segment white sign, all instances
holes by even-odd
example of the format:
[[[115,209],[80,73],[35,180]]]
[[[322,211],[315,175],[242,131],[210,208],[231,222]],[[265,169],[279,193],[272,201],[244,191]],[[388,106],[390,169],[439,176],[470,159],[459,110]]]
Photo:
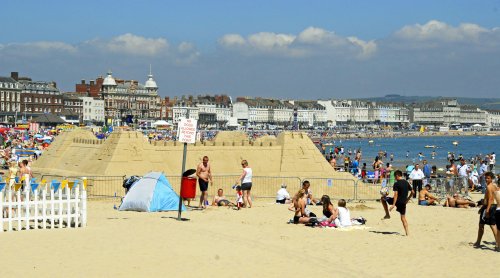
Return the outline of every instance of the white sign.
[[[177,136],[178,134],[178,141],[185,143],[195,143],[196,139],[197,128],[197,120],[191,119],[186,119],[184,118],[179,122]]]

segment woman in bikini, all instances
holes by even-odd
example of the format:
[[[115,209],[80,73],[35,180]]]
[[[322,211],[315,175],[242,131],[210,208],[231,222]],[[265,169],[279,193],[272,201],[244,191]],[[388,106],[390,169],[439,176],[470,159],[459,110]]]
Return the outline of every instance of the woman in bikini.
[[[307,217],[305,209],[306,205],[306,196],[305,191],[304,189],[300,189],[297,193],[293,199],[293,204],[294,214],[293,223],[296,224],[305,224],[310,223],[311,218]]]
[[[323,205],[323,215],[328,219],[324,220],[327,221],[329,223],[333,223],[335,219],[336,219],[338,215],[338,211],[331,202],[330,197],[327,195],[323,195],[321,199],[321,201]]]

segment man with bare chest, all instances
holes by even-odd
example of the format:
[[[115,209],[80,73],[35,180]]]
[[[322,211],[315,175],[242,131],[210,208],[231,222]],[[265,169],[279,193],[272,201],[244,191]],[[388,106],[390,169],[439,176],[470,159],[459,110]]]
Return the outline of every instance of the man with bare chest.
[[[474,247],[480,247],[485,225],[489,225],[493,233],[495,240],[497,237],[497,231],[495,215],[497,204],[495,204],[495,200],[494,196],[497,188],[495,183],[494,185],[494,176],[492,172],[485,172],[485,178],[487,186],[481,209],[479,211],[480,218],[479,223],[478,235],[477,240],[474,244]],[[500,250],[497,245],[494,250],[498,251]]]
[[[211,169],[208,156],[204,156],[202,162],[197,166],[196,175],[198,178],[199,187],[201,192],[200,197],[200,202],[199,207],[204,208],[206,208],[205,201],[208,200],[208,191],[207,193],[209,182],[213,184],[212,178]]]

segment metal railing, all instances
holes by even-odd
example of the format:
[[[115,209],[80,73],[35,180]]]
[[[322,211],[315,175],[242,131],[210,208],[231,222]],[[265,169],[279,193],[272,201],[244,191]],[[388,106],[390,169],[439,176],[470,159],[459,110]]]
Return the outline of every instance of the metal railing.
[[[49,182],[53,180],[61,181],[64,180],[68,180],[69,182],[86,180],[87,199],[109,199],[120,198],[125,195],[125,188],[123,188],[123,183],[125,176],[67,176],[46,174],[34,173],[35,178]]]
[[[299,190],[301,185],[301,179],[298,177],[285,177],[263,176],[253,176],[251,193],[253,198],[275,198],[277,192],[280,188],[282,184],[287,184],[287,189],[291,192],[295,192]],[[224,194],[232,200],[231,196],[236,194],[234,189],[232,188],[238,179],[240,175],[212,175],[213,183],[208,187],[208,196],[216,196],[218,189],[223,189]],[[181,177],[177,176],[170,176],[172,177],[167,177],[175,192],[180,192]],[[199,190],[197,190],[197,196],[199,196]]]
[[[87,179],[87,195],[88,199],[99,199],[120,198],[125,196],[125,189],[123,186],[123,182],[126,176],[67,176],[66,179],[70,181],[73,180],[80,180]]]
[[[351,179],[346,179],[318,177],[305,177],[254,176],[252,180],[253,185],[251,191],[253,198],[263,198],[274,199],[282,184],[287,184],[287,190],[292,197],[301,187],[303,181],[308,180],[310,183],[314,198],[320,199],[322,195],[327,195],[334,199],[357,200],[375,200],[380,198],[380,191],[382,187],[387,186],[391,195],[394,180],[384,178],[375,180],[367,178],[363,179],[354,177]],[[126,176],[77,176],[45,175],[37,174],[35,176],[41,180],[45,180],[49,182],[53,180],[66,180],[70,181],[87,179],[87,187],[88,199],[105,199],[120,198],[126,195],[123,186],[123,182]],[[456,193],[463,195],[468,195],[469,191],[469,184],[466,179],[459,177],[451,178],[436,178],[423,180],[422,187],[429,183],[432,187],[432,192],[441,198]],[[213,175],[213,183],[208,187],[209,202],[217,193],[218,189],[223,189],[225,195],[231,200],[236,193],[233,187],[240,175]],[[180,192],[181,176],[166,176],[175,192]],[[199,197],[199,191],[197,188],[197,197]],[[413,182],[409,180],[410,184]]]
[[[322,195],[328,195],[331,199],[335,199],[356,200],[357,188],[357,181],[353,179],[346,179],[324,178],[319,178],[314,177],[310,178],[306,178],[302,179],[302,182],[306,180],[310,182],[313,195],[314,198],[319,200]]]

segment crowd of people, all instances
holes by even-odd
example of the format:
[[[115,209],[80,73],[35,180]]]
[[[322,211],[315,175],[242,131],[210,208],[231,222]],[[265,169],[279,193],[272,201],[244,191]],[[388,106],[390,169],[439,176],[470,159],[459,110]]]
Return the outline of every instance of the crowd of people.
[[[24,160],[28,160],[31,164],[31,161],[36,160],[51,143],[58,132],[52,129],[41,129],[36,132],[34,131],[10,129],[3,129],[0,133],[0,167],[4,169],[8,169],[11,161],[18,162]]]

